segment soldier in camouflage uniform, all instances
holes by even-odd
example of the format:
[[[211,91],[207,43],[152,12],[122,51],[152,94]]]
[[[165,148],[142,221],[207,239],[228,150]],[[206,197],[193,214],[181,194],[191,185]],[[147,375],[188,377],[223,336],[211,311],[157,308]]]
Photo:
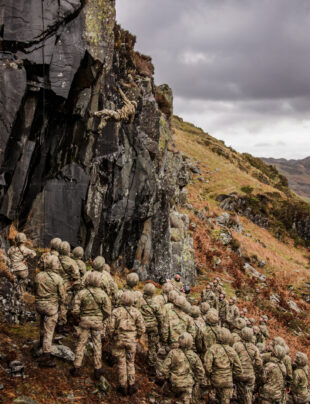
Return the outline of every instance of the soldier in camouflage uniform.
[[[18,288],[21,295],[25,292],[27,280],[28,280],[29,272],[26,260],[28,257],[32,258],[36,256],[35,251],[25,246],[27,239],[26,235],[23,233],[17,233],[15,237],[15,241],[16,245],[11,247],[8,251],[8,256],[11,262],[12,271],[14,275],[19,283]]]
[[[218,334],[218,342],[210,347],[207,352],[204,359],[204,363],[206,374],[210,379],[212,384],[216,391],[221,404],[229,404],[233,394],[233,377],[237,379],[242,376],[242,366],[238,356],[234,349],[229,345],[230,341],[230,332],[225,328],[221,328]]]
[[[44,267],[45,269],[46,263],[49,259],[50,256],[56,256],[58,259],[59,254],[59,250],[61,243],[62,242],[60,238],[53,238],[50,242],[50,251],[48,252],[43,253],[40,259],[39,263],[40,267]]]
[[[134,296],[132,292],[127,291],[122,294],[120,301],[121,306],[113,310],[108,327],[108,334],[112,342],[113,347],[112,350],[113,355],[117,361],[119,384],[118,390],[122,395],[133,394],[137,391],[137,387],[135,383],[135,362],[136,346],[139,339],[145,332],[145,326],[143,318],[139,310],[133,307],[134,301]]]
[[[285,356],[282,362],[285,366],[286,370],[286,387],[289,388],[290,384],[291,384],[293,375],[291,359],[289,355],[289,348],[286,343],[284,339],[281,337],[274,337],[270,344],[270,348],[271,352],[267,352],[262,355],[264,362],[266,362],[270,361],[270,360],[274,346],[278,345],[284,348],[285,352]],[[283,399],[280,404],[285,404],[287,401],[287,396],[286,391],[283,398]]]
[[[206,320],[206,316],[209,311],[211,308],[209,304],[210,303],[205,302],[201,303],[200,308],[200,309],[202,317],[204,320],[205,322]]]
[[[242,367],[243,371],[243,375],[241,380],[237,380],[237,399],[238,403],[248,404],[252,404],[252,400],[255,383],[255,373],[261,371],[263,363],[258,348],[252,343],[253,337],[253,330],[246,327],[241,330],[241,340],[233,345],[233,347],[237,354],[240,360]]]
[[[264,367],[262,378],[262,386],[259,393],[261,402],[261,404],[280,404],[284,398],[285,388],[286,370],[285,366],[282,362],[285,356],[285,349],[279,345],[275,345],[273,348],[271,357],[268,363]]]
[[[65,291],[62,278],[57,274],[59,262],[57,256],[50,256],[45,262],[44,270],[36,275],[35,280],[35,293],[36,309],[40,316],[40,344],[43,348],[43,354],[39,362],[40,367],[54,367],[55,365],[50,355],[55,327],[57,323],[59,307],[65,300]]]
[[[84,253],[84,249],[81,247],[77,247],[73,249],[72,253],[72,257],[76,263],[79,269],[80,274],[80,278],[82,278],[85,274],[87,270],[85,262],[83,261]]]
[[[223,327],[227,325],[226,321],[228,308],[228,302],[226,299],[226,295],[224,292],[220,294],[219,298],[218,309],[220,321],[221,326]]]
[[[247,325],[249,320],[247,317],[247,314],[248,312],[246,308],[242,308],[240,311],[240,317],[244,319],[246,322]]]
[[[178,294],[174,289],[170,291],[168,295],[168,301],[162,308],[162,313],[165,320],[167,314],[170,309],[174,308],[174,303],[177,297],[178,297]]]
[[[211,309],[212,308],[218,309],[218,302],[216,294],[213,292],[212,287],[212,283],[208,283],[206,286],[206,289],[201,292],[201,301],[209,303]]]
[[[71,376],[81,376],[81,368],[85,351],[89,337],[90,335],[93,344],[94,358],[94,376],[97,381],[103,373],[102,362],[102,343],[101,339],[103,327],[103,321],[111,315],[111,303],[109,298],[105,292],[100,287],[100,277],[97,272],[92,272],[85,280],[84,288],[79,291],[74,297],[72,313],[75,318],[80,318],[79,327],[79,339],[76,348],[74,366],[71,370]]]
[[[215,309],[210,309],[205,317],[206,327],[206,341],[207,349],[209,348],[213,345],[217,343],[217,337],[220,330],[219,322],[218,313]]]
[[[202,319],[200,308],[197,306],[192,306],[192,315],[194,322],[195,328],[196,330],[194,343],[193,348],[198,354],[202,361],[207,350],[207,345],[206,341],[207,339],[206,324],[203,318]]]
[[[98,273],[100,273],[100,277],[101,279],[100,284],[100,288],[102,288],[111,300],[112,306],[116,306],[118,298],[118,287],[116,283],[109,272],[106,270],[110,268],[105,264],[105,260],[103,256],[99,256],[94,259],[93,264],[93,269]],[[83,279],[85,280],[89,274],[89,272],[87,272]]]
[[[213,282],[212,285],[212,289],[216,296],[217,302],[218,300],[220,295],[223,291],[223,288],[219,277],[216,277]]]
[[[154,295],[156,290],[154,284],[149,283],[144,286],[143,302],[141,308],[141,313],[143,317],[146,328],[146,331],[148,339],[148,362],[150,373],[151,375],[155,375],[156,356],[157,348],[158,350],[160,336],[163,323],[163,318],[162,311],[159,305],[156,304],[154,300]]]
[[[174,280],[173,278],[170,282],[172,285],[175,291],[182,294],[183,292],[183,283],[181,281],[181,276],[178,272],[176,275],[175,273]]]
[[[167,302],[168,304],[168,298],[169,292],[173,290],[173,287],[171,283],[169,281],[162,286],[162,289],[161,294],[155,296],[154,298],[154,302],[160,306],[161,307],[163,307]]]
[[[179,295],[175,300],[174,307],[167,311],[164,323],[162,329],[162,339],[164,344],[169,346],[170,349],[175,348],[178,341],[179,336],[185,332],[190,333],[195,339],[195,327],[192,318],[183,311],[186,306],[187,302],[184,296]]]
[[[256,342],[258,343],[262,343],[266,344],[267,339],[269,339],[269,332],[267,327],[268,321],[268,316],[264,315],[260,318],[259,322],[259,326],[260,332],[257,336]]]
[[[236,301],[237,301],[236,297],[231,297],[229,300],[229,304],[227,310],[226,322],[231,332],[233,329],[234,323],[237,318],[240,317],[239,314],[239,310],[237,306],[236,305]]]
[[[247,322],[247,327],[254,329],[252,328],[255,326],[256,322],[254,318],[249,318]]]
[[[193,388],[196,382],[197,386],[205,384],[205,372],[201,361],[198,355],[192,350],[193,340],[192,336],[188,333],[182,333],[178,339],[178,346],[170,351],[165,360],[158,374],[159,379],[163,379],[168,381],[165,391],[169,390],[177,399],[179,403],[188,404],[192,403]]]
[[[139,282],[139,278],[138,274],[134,272],[127,275],[126,280],[126,284],[124,288],[124,290],[128,290],[132,292],[134,297],[134,307],[135,307],[140,310],[142,304],[143,296],[142,298],[142,293],[138,290],[136,290],[134,289]]]
[[[308,358],[306,354],[301,352],[297,352],[295,362],[293,366],[294,369],[293,373],[293,377],[291,387],[291,397],[289,403],[292,404],[305,404],[310,402],[310,396],[308,388]]]
[[[70,246],[68,242],[64,241],[60,244],[59,255],[59,263],[60,261],[59,274],[63,279],[66,292],[66,301],[61,305],[58,331],[63,331],[63,327],[67,324],[67,314],[70,302],[72,301],[73,293],[80,289],[81,282],[80,277],[79,269],[76,263],[70,256]]]
[[[242,330],[246,327],[246,321],[242,318],[240,317],[236,319],[233,324],[232,340],[233,344],[237,342],[241,341],[241,334]]]

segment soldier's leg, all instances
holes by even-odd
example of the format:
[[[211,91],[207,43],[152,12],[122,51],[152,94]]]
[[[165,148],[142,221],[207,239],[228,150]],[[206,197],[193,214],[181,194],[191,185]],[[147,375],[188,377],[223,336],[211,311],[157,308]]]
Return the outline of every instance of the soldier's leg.
[[[179,398],[178,397],[178,402],[182,403],[183,404],[191,404],[192,402],[192,388],[187,388],[186,390],[182,391],[182,392]]]
[[[17,277],[18,283],[17,289],[21,296],[25,293],[28,279],[29,275],[29,272],[27,268],[26,270],[18,271],[17,271],[13,274]]]
[[[126,353],[125,346],[118,344],[112,348],[112,353],[117,363],[118,375],[119,381],[119,385],[123,388],[127,390],[127,372]]]
[[[238,403],[247,404],[252,404],[252,396],[254,385],[252,385],[249,383],[237,383],[236,388],[237,386],[237,397]]]
[[[97,369],[101,369],[102,367],[102,343],[101,339],[102,335],[102,330],[96,330],[92,329],[91,332],[92,341],[93,345],[94,359],[94,368]]]
[[[152,332],[148,333],[148,362],[149,366],[155,368],[157,360],[157,353],[159,342],[159,337],[158,332]]]
[[[56,323],[57,325],[58,316],[58,312],[54,313],[56,314],[50,315],[46,315],[44,318],[44,326],[43,347],[43,353],[50,353],[54,334]]]
[[[43,347],[44,331],[44,322],[45,314],[39,313],[40,319],[40,347]]]
[[[126,345],[126,357],[127,369],[128,385],[132,387],[135,383],[135,362],[136,346],[136,342],[133,342]]]
[[[223,404],[229,404],[231,399],[233,395],[233,389],[231,388],[218,388],[217,391],[218,397],[219,395],[220,403]]]
[[[60,307],[59,321],[59,325],[62,326],[66,325],[67,323],[67,317],[68,307],[71,297],[70,291],[67,291],[66,297],[64,302],[63,303]]]
[[[74,367],[79,369],[82,365],[83,357],[84,357],[84,353],[89,336],[89,334],[90,330],[85,328],[80,328],[79,334],[79,338],[75,351],[75,356]]]

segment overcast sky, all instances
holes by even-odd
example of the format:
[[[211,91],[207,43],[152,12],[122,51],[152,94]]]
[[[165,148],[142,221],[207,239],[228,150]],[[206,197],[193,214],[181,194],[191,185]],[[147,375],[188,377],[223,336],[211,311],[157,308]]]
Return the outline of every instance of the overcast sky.
[[[310,155],[310,0],[117,0],[117,19],[120,24],[137,36],[136,50],[152,56],[155,67],[156,84],[167,83],[172,87],[174,94],[174,112],[241,152],[249,152],[257,156],[271,157],[302,158]]]

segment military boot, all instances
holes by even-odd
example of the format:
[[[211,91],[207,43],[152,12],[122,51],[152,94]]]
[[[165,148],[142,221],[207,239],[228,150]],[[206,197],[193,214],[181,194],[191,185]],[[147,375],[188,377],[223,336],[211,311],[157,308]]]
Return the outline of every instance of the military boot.
[[[138,387],[136,383],[132,385],[129,385],[128,390],[128,394],[131,395],[135,394],[138,390]]]
[[[70,369],[70,373],[72,377],[80,377],[82,375],[81,368],[79,367],[74,367]]]
[[[44,368],[54,368],[56,365],[53,359],[50,354],[51,353],[43,353],[40,359],[39,360],[39,367]]]
[[[104,375],[104,369],[103,367],[99,369],[95,369],[94,372],[94,379],[96,380],[100,380],[100,377]]]
[[[128,391],[127,387],[125,387],[120,385],[117,387],[117,391],[123,396],[127,396],[128,392]]]

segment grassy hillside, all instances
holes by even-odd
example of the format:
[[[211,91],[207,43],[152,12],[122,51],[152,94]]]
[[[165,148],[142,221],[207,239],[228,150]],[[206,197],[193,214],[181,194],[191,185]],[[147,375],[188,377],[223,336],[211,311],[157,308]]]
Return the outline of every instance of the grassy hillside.
[[[294,230],[286,226],[285,219],[288,223],[291,218],[280,215],[277,209],[294,206],[297,210],[303,208],[307,214],[308,206],[292,191],[288,187],[287,180],[276,169],[249,155],[238,153],[196,127],[174,116],[173,122],[175,146],[190,159],[191,163],[199,167],[201,173],[193,174],[188,186],[187,203],[183,209],[191,218],[199,275],[194,289],[197,298],[208,280],[212,280],[216,275],[221,277],[228,295],[235,294],[239,297],[239,307],[247,307],[250,316],[257,317],[265,312],[271,317],[270,326],[272,336],[281,335],[289,341],[292,352],[305,349],[310,354],[308,337],[310,322],[309,305],[305,300],[309,294],[308,285],[310,278],[309,250]],[[246,216],[230,211],[230,222],[225,226],[219,226],[216,218],[224,213],[218,198],[221,194],[233,194],[256,201],[260,213],[264,207],[264,215],[269,218],[270,225],[266,229],[256,224]],[[256,278],[244,267],[246,263],[267,279],[263,281]],[[232,239],[228,245],[224,245],[220,238],[223,233],[231,233]],[[236,223],[242,226],[242,231],[235,231]],[[261,196],[266,196],[266,202]]]

